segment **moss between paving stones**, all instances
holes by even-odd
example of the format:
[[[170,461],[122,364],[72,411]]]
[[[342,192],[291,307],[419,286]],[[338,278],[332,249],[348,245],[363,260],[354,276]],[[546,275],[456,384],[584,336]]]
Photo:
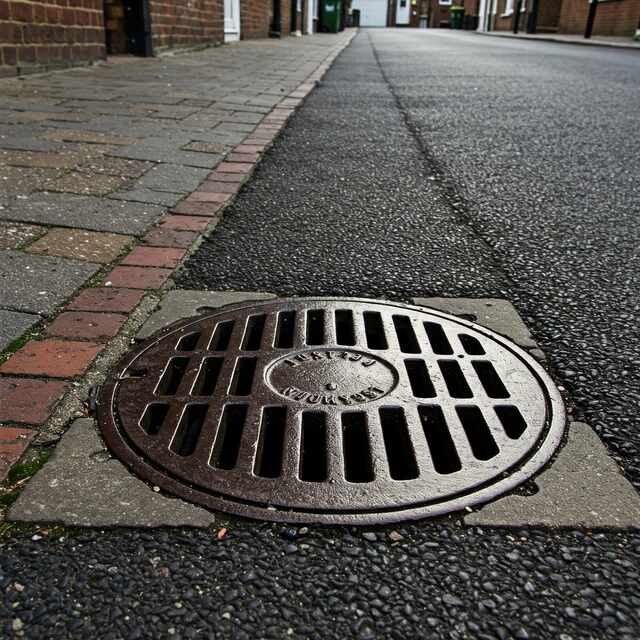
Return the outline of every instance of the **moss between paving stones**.
[[[0,488],[0,514],[3,514],[15,501],[19,497],[21,486],[23,482],[31,477],[42,468],[52,454],[48,451],[39,451],[35,457],[28,461],[14,465],[9,471],[6,482],[10,487],[6,489]]]
[[[41,329],[33,330],[28,331],[18,338],[10,343],[0,354],[0,365],[6,361],[16,352],[32,340],[42,339]]]

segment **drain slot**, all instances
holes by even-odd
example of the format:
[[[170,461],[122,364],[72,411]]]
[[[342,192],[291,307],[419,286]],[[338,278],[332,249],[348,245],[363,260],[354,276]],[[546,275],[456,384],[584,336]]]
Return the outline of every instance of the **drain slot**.
[[[444,474],[454,473],[461,470],[462,466],[454,443],[451,437],[442,409],[438,406],[419,406],[418,411],[419,415],[430,452],[433,465],[437,473]]]
[[[152,403],[147,406],[139,423],[142,429],[149,435],[156,435],[160,432],[168,413],[169,405],[164,403]]]
[[[156,388],[156,394],[164,396],[172,396],[176,394],[186,372],[190,359],[189,357],[172,357],[169,361]]]
[[[449,355],[453,354],[453,350],[441,325],[431,322],[424,322],[423,324],[433,353],[440,355]]]
[[[344,472],[346,480],[353,483],[364,483],[371,482],[374,478],[368,434],[366,413],[361,412],[342,413]]]
[[[450,396],[453,398],[472,398],[473,394],[465,377],[458,362],[451,360],[440,360],[438,363]]]
[[[257,359],[254,357],[239,357],[236,362],[236,366],[234,372],[230,389],[230,394],[238,396],[247,396],[251,393],[256,367]]]
[[[460,420],[472,450],[472,452],[476,459],[486,461],[494,457],[499,453],[499,449],[480,409],[474,406],[467,406],[465,407],[457,407],[456,411]]]
[[[336,338],[337,344],[347,346],[352,346],[356,344],[355,333],[354,328],[352,311],[348,310],[336,310],[335,315]]]
[[[306,316],[306,344],[311,346],[324,344],[325,340],[324,321],[324,310],[308,310]]]
[[[258,448],[254,470],[256,475],[267,478],[276,478],[280,476],[282,463],[287,411],[286,407],[268,407],[263,410]]]
[[[171,451],[179,455],[184,457],[192,455],[195,450],[208,410],[208,405],[204,404],[191,404],[186,406],[181,419],[170,446]]]
[[[406,316],[401,316],[393,315],[393,321],[400,349],[403,353],[420,353],[420,348],[410,319]]]
[[[182,337],[177,343],[176,350],[181,351],[192,351],[196,348],[198,343],[201,336],[201,332],[193,332]]]
[[[221,322],[216,325],[209,347],[209,351],[225,351],[228,349],[233,331],[234,325],[234,321],[224,321],[226,322]]]
[[[516,440],[522,436],[527,429],[527,425],[520,411],[514,406],[506,405],[504,406],[496,406],[494,409],[507,436],[511,439]]]
[[[405,366],[414,397],[421,398],[432,398],[437,396],[425,362],[421,360],[405,360]]]
[[[383,350],[388,349],[388,345],[384,329],[384,325],[382,319],[381,314],[377,312],[363,312],[363,318],[368,349]]]
[[[459,334],[459,339],[464,350],[466,354],[473,355],[485,355],[485,351],[481,344],[477,339],[472,336],[465,334]]]
[[[327,478],[327,443],[326,414],[319,412],[307,412],[302,413],[299,476],[301,480],[308,482],[324,482]]]
[[[399,408],[381,408],[379,412],[390,476],[393,480],[411,480],[418,477],[418,470],[414,452],[407,426],[404,411]]]
[[[202,364],[197,376],[191,395],[200,396],[210,396],[215,391],[224,359],[220,357],[208,357],[203,359]]]
[[[491,362],[487,361],[473,361],[472,364],[481,383],[487,395],[491,398],[508,398],[510,395]]]
[[[226,470],[232,470],[236,465],[245,422],[247,413],[247,405],[226,405],[221,418],[211,458],[209,464],[216,468]]]
[[[263,334],[266,316],[264,315],[257,315],[255,316],[249,316],[247,323],[242,345],[242,350],[247,351],[255,351],[259,350]]]
[[[296,314],[295,311],[285,311],[279,313],[278,316],[276,332],[275,347],[281,349],[288,348],[292,348],[294,343],[295,325]]]

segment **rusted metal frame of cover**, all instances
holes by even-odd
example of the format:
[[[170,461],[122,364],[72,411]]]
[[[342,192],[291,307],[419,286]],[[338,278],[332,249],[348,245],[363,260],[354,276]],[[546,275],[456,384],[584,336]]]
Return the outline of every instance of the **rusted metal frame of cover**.
[[[564,410],[560,396],[545,372],[529,355],[497,334],[472,323],[432,309],[364,299],[304,298],[234,304],[207,316],[180,322],[143,345],[120,364],[116,378],[103,387],[99,421],[109,447],[138,474],[174,494],[215,509],[273,520],[316,522],[364,523],[387,522],[451,512],[484,501],[513,488],[535,473],[551,456],[560,441],[564,425]],[[267,344],[266,336],[274,337],[276,314],[268,314],[269,310],[283,311],[298,307],[323,309],[332,313],[338,309],[381,311],[391,309],[401,315],[418,313],[459,327],[460,331],[484,336],[523,364],[537,384],[537,393],[544,393],[545,426],[528,449],[507,468],[490,478],[474,472],[479,467],[464,437],[456,407],[483,405],[477,392],[469,402],[447,399],[446,384],[436,369],[429,369],[438,397],[426,399],[416,398],[403,371],[407,360],[427,360],[423,346],[418,353],[402,353],[389,313],[383,319],[389,348],[372,351],[367,347],[360,313],[353,313],[355,346],[337,345],[334,323],[325,323],[324,345],[305,346],[305,327],[297,322],[293,349],[275,349]],[[251,407],[245,420],[246,429],[238,458],[245,465],[218,473],[215,486],[199,487],[200,476],[189,463],[178,469],[168,470],[150,458],[175,458],[168,447],[175,431],[159,438],[149,438],[143,446],[135,442],[116,419],[116,413],[133,416],[136,424],[146,403],[144,396],[151,401],[158,378],[152,375],[135,382],[142,385],[129,405],[115,407],[116,395],[127,371],[138,368],[153,349],[171,336],[176,338],[158,359],[145,364],[157,372],[175,352],[176,341],[208,321],[210,336],[218,319],[247,311],[243,331],[236,331],[225,352],[207,351],[198,345],[198,362],[184,377],[167,421],[176,426],[185,403],[198,404],[198,396],[188,396],[204,357],[227,356],[218,377],[225,381],[206,402],[217,409],[206,417],[211,446],[201,448],[193,455],[201,470],[207,463],[220,422],[221,414],[237,356],[250,355],[267,367],[257,381],[262,392],[248,396],[244,402]],[[330,482],[302,483],[292,470],[300,455],[300,417],[304,407],[298,407],[284,434],[283,475],[275,478],[259,478],[252,473],[264,407],[286,406],[292,399],[278,396],[265,382],[280,362],[310,351],[321,355],[333,351],[353,354],[354,358],[382,359],[389,363],[394,382],[391,389],[379,389],[383,394],[352,407],[321,405],[329,417],[327,427],[329,446],[327,463]],[[405,408],[414,404],[418,406],[442,405],[447,424],[458,425],[452,434],[463,468],[450,476],[436,475],[422,463],[429,458],[425,436],[415,412],[405,411],[407,429],[422,480],[428,478],[442,488],[444,497],[419,500],[419,495],[410,498],[415,481],[392,480],[389,476],[378,411],[384,406]],[[375,478],[386,485],[382,504],[370,500],[372,483],[350,483],[339,477],[345,468],[341,448],[341,426],[338,418],[346,410],[366,413]],[[267,315],[260,348],[240,352],[250,315]],[[349,493],[364,498],[353,507],[337,501],[334,508],[327,508],[333,495],[343,499]],[[298,502],[287,506],[280,504],[297,486],[312,487],[312,491],[297,495]],[[464,358],[460,360],[470,380],[473,374]],[[314,498],[322,497],[326,507],[313,506]],[[496,434],[501,433],[494,423],[488,427]],[[231,404],[243,403],[237,398],[231,398]],[[500,450],[509,443],[503,437]],[[488,399],[485,408],[496,404]],[[393,402],[384,399],[393,393]]]

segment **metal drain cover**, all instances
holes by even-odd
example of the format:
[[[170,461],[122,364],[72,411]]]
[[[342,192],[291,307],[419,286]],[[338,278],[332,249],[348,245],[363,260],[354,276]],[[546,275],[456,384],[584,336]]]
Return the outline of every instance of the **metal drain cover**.
[[[464,320],[434,310],[374,300],[309,298],[245,303],[175,325],[158,337],[151,338],[120,364],[114,376],[102,389],[99,407],[100,424],[109,447],[141,477],[176,495],[211,508],[264,519],[307,522],[358,523],[386,522],[445,513],[487,500],[517,486],[547,462],[560,441],[565,422],[561,397],[542,367],[524,351],[497,334]]]

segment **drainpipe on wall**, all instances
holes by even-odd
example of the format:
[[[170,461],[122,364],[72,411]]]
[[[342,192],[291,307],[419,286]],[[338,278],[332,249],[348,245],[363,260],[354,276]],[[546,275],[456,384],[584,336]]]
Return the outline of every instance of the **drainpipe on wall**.
[[[487,23],[487,32],[493,31],[495,26],[493,17],[495,14],[495,2],[498,0],[487,0],[488,4]]]
[[[149,57],[153,56],[153,44],[152,35],[151,14],[149,4],[149,0],[144,0],[142,4],[142,10],[144,29],[144,56]]]
[[[513,33],[516,34],[518,33],[519,27],[520,16],[522,4],[522,0],[517,0],[515,4],[514,10],[513,25]]]
[[[533,0],[530,12],[528,17],[527,24],[527,33],[531,34],[535,34],[537,30],[537,23],[539,8],[539,0]]]
[[[272,22],[271,22],[269,35],[270,37],[279,38],[281,37],[281,5],[280,7],[281,0],[273,0],[273,11]]]
[[[590,0],[590,5],[584,37],[585,39],[589,39],[591,37],[595,20],[597,9],[598,4],[598,0]]]

